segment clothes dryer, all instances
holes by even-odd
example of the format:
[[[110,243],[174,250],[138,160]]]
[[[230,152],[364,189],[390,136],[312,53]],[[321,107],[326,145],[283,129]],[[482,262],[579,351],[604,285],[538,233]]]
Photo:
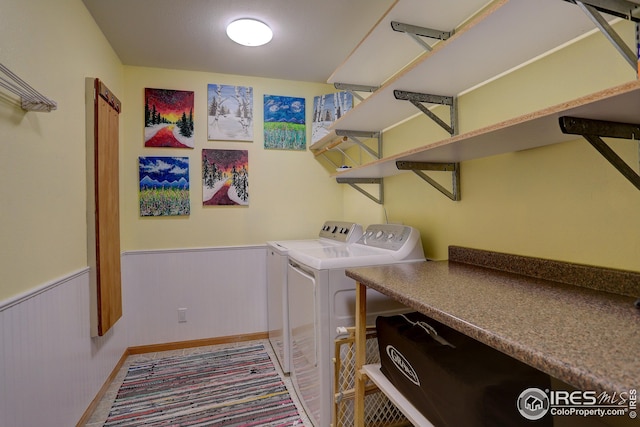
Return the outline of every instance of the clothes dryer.
[[[335,221],[330,220],[323,224],[318,234],[318,238],[310,239],[279,241],[267,241],[267,280],[268,328],[269,340],[282,370],[287,375],[290,371],[290,355],[288,309],[287,298],[287,276],[288,254],[291,249],[336,247],[357,241],[363,234],[362,226],[353,222]]]

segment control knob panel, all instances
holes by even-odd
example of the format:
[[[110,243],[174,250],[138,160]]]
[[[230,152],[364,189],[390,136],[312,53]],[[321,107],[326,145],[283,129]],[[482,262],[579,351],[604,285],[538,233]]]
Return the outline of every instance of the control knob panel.
[[[345,243],[351,243],[357,241],[362,236],[363,232],[362,226],[353,222],[337,221],[326,221],[323,225],[319,233],[319,237],[334,240]]]
[[[395,224],[375,224],[368,227],[357,243],[380,248],[397,251],[407,242],[412,231],[412,228],[407,226]]]

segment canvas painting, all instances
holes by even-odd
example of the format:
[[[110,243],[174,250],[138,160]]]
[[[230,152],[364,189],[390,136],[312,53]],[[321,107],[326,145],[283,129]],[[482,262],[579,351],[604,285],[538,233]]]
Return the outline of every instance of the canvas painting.
[[[174,90],[145,88],[145,122],[144,135],[145,147],[194,148],[194,122],[193,118],[194,102],[194,92]]]
[[[349,92],[337,92],[314,97],[312,128],[312,136],[311,140],[312,144],[320,140],[329,133],[330,127],[348,111],[353,107],[353,95]]]
[[[306,150],[306,145],[305,102],[305,98],[299,98],[282,96],[264,95],[264,148],[269,149],[296,150]]]
[[[189,157],[139,157],[139,194],[140,216],[185,216],[190,214],[189,181]]]
[[[219,205],[243,205],[245,206],[249,204],[248,182],[248,150],[203,149],[202,154],[203,203],[204,206]]]
[[[208,84],[208,140],[253,141],[253,91],[251,87],[224,85]]]

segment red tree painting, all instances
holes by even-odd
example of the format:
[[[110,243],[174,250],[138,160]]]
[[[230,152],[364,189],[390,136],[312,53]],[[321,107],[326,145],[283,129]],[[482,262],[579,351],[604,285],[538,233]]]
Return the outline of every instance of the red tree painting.
[[[162,89],[145,88],[145,130],[144,135],[145,147],[194,148],[194,124],[193,120],[194,96],[194,91],[185,91]]]
[[[202,154],[203,186],[203,205],[249,205],[248,180],[248,150],[203,149]]]

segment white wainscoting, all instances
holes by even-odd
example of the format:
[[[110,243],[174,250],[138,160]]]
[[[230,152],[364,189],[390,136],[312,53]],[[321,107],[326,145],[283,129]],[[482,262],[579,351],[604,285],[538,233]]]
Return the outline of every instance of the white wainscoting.
[[[89,297],[89,275],[87,268],[46,284],[31,292],[8,301],[0,302],[0,427],[32,427],[36,426],[69,427],[75,425],[100,389],[127,347],[126,328],[122,319],[106,336],[95,339],[90,338]]]
[[[140,251],[126,252],[123,257],[123,274],[126,285],[124,289],[123,306],[130,332],[128,345],[135,346],[264,332],[267,330],[266,281],[266,246],[238,246],[195,249]],[[178,308],[186,308],[187,323],[178,323]]]
[[[128,252],[122,255],[123,276],[123,316],[104,337],[90,338],[89,273],[87,268],[53,281],[25,294],[0,303],[0,427],[69,427],[75,425],[98,392],[128,347],[265,332],[267,328],[266,297],[266,248],[262,246]],[[178,323],[177,308],[187,308],[187,323]]]

